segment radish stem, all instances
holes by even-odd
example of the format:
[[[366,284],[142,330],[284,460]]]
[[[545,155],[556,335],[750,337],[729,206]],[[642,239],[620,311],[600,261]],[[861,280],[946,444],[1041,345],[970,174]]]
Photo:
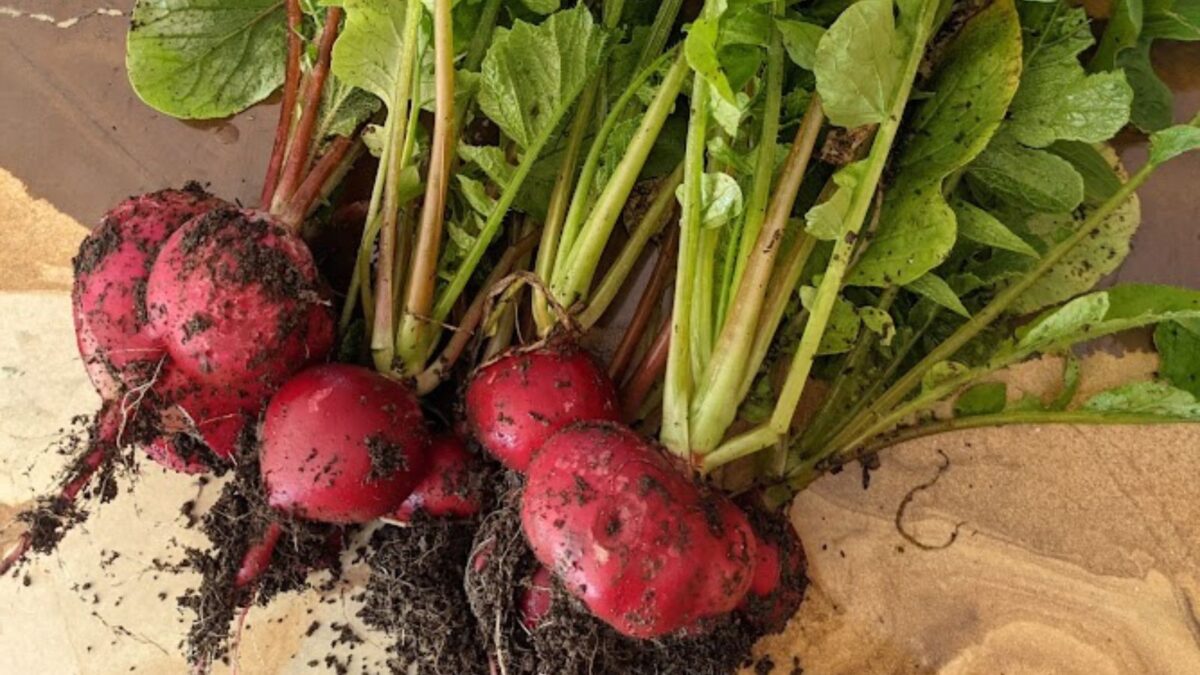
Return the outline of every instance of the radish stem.
[[[642,293],[635,311],[613,356],[608,369],[608,376],[616,383],[624,379],[626,370],[655,311],[661,303],[661,299],[670,279],[678,242],[678,228],[671,228],[666,239],[659,248],[658,257],[648,282]]]
[[[594,290],[585,308],[578,316],[579,325],[585,330],[595,324],[603,315],[624,285],[650,239],[660,232],[672,214],[676,205],[675,191],[682,181],[682,165],[678,165],[675,170],[660,182],[653,200],[608,271]]]
[[[397,232],[396,228],[399,209],[399,178],[407,160],[403,147],[409,133],[408,116],[417,62],[418,38],[422,8],[421,3],[410,2],[406,9],[403,44],[399,77],[387,122],[388,137],[387,144],[391,149],[386,162],[381,164],[381,170],[384,174],[380,232],[379,257],[376,265],[375,308],[370,340],[371,350],[377,370],[388,373],[392,368],[394,356],[394,315],[393,274],[400,272],[396,269]],[[368,224],[374,220],[373,215],[368,217]]]
[[[317,59],[306,81],[304,95],[300,105],[300,116],[286,154],[279,183],[275,190],[271,204],[271,212],[278,212],[292,197],[300,183],[309,161],[309,148],[313,140],[313,133],[320,110],[320,100],[329,71],[332,48],[339,31],[342,12],[341,7],[330,7],[326,12],[325,23],[319,39]]]
[[[276,133],[260,200],[260,209],[270,209],[277,186],[291,129],[298,95],[300,79],[301,43],[300,28],[302,13],[299,0],[286,0],[287,28],[287,51],[283,91]]]
[[[510,247],[500,259],[484,281],[481,289],[467,310],[461,322],[439,356],[423,371],[416,378],[415,387],[419,395],[424,395],[432,391],[463,353],[481,320],[490,289],[508,274],[518,258],[531,252],[537,241],[537,234],[531,234]]]
[[[664,78],[663,82],[641,121],[625,153],[593,206],[586,221],[580,228],[578,239],[565,248],[569,252],[562,261],[561,275],[557,275],[551,282],[551,289],[560,303],[568,307],[587,293],[601,255],[617,219],[674,104],[688,71],[686,60],[681,53]],[[588,185],[581,182],[580,189],[586,189]]]
[[[680,224],[679,258],[677,263],[672,315],[672,329],[663,396],[663,410],[660,436],[665,446],[679,456],[689,456],[689,414],[694,378],[692,371],[689,336],[693,328],[691,315],[693,284],[696,263],[698,236],[701,225],[702,190],[709,110],[709,84],[697,76],[693,83],[684,161],[683,195]]]
[[[425,361],[425,319],[431,309],[436,282],[451,162],[454,149],[454,95],[455,87],[451,0],[434,0],[435,99],[435,117],[424,202],[421,213],[421,220],[413,253],[404,310],[396,340],[396,352],[402,361],[405,373],[416,373]]]
[[[697,393],[691,412],[693,450],[702,453],[710,451],[720,442],[737,411],[737,386],[758,368],[748,369],[748,363],[779,248],[791,212],[810,160],[824,117],[820,99],[814,95],[796,134],[766,216],[744,269],[744,273],[715,347],[716,356],[708,366],[704,381]]]
[[[633,376],[623,389],[621,401],[622,409],[622,418],[627,422],[634,421],[648,395],[665,371],[671,334],[671,318],[669,314],[664,321],[655,339],[639,364],[633,371]]]

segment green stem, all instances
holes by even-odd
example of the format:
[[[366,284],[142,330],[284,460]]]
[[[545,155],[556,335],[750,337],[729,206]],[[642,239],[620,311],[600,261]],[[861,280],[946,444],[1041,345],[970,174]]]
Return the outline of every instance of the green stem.
[[[1101,415],[1085,410],[1065,411],[1019,410],[982,415],[948,418],[904,428],[880,437],[848,454],[827,459],[813,458],[803,464],[789,481],[794,489],[802,489],[823,471],[855,461],[908,441],[944,433],[977,428],[1012,425],[1045,424],[1102,425],[1189,424],[1187,419],[1175,419],[1143,413],[1105,413]]]
[[[779,329],[789,302],[799,282],[805,266],[818,240],[814,238],[803,232],[785,257],[785,262],[772,277],[769,291],[760,316],[742,381],[737,391],[737,400],[742,402],[749,391],[769,351],[771,342]]]
[[[720,237],[720,229],[701,227],[698,236],[699,241],[695,272],[691,280],[694,285],[690,340],[692,344],[690,349],[693,377],[699,381],[711,360],[713,348],[714,334],[716,330],[714,320],[716,261],[716,255]]]
[[[589,81],[585,77],[570,92],[565,92],[560,107],[546,123],[524,152],[521,160],[490,214],[479,235],[449,282],[443,289],[434,307],[432,318],[433,323],[440,323],[444,321],[458,300],[483,256],[498,232],[512,204],[537,160],[555,132],[560,122]]]
[[[863,326],[859,332],[860,336],[851,351],[844,360],[821,406],[811,422],[805,430],[802,445],[807,448],[823,439],[831,432],[838,418],[838,410],[844,406],[851,410],[857,402],[863,400],[859,391],[857,396],[851,388],[851,384],[860,382],[865,372],[868,358],[876,346],[877,336]],[[884,290],[875,306],[879,311],[888,312],[899,293],[899,286],[891,285]]]
[[[824,117],[819,96],[814,96],[794,139],[768,212],[749,257],[744,274],[714,349],[715,357],[707,368],[692,404],[692,450],[701,453],[711,451],[720,442],[736,415],[738,404],[738,386],[747,377],[747,366],[779,249],[787,223],[809,163]]]
[[[745,217],[740,235],[736,255],[726,259],[735,265],[728,284],[722,289],[724,294],[719,308],[718,325],[723,325],[733,289],[738,288],[766,216],[770,196],[775,165],[776,148],[779,134],[783,82],[784,54],[780,33],[777,29],[771,31],[771,37],[767,47],[766,89],[752,185],[745,207]],[[783,0],[775,0],[772,14],[777,17],[783,13]]]
[[[662,0],[645,40],[637,64],[639,70],[651,64],[663,50],[669,38],[682,4],[682,0]]]
[[[551,279],[558,250],[558,245],[570,200],[576,170],[586,134],[591,127],[592,115],[601,87],[593,87],[584,92],[578,105],[568,138],[568,142],[549,201],[536,263],[535,274],[546,283]],[[532,295],[533,316],[540,334],[545,335],[555,323],[554,317],[549,309],[547,300],[540,289],[534,287]],[[605,0],[602,19],[606,28],[610,30],[617,28],[625,0]],[[607,74],[602,71],[601,78]]]
[[[770,420],[766,424],[774,434],[773,441],[765,442],[766,434],[755,437],[764,449],[783,439],[789,431],[795,411],[801,397],[856,245],[858,235],[873,205],[877,188],[897,134],[927,41],[932,35],[939,5],[938,0],[925,0],[915,34],[903,68],[899,86],[893,95],[888,117],[880,123],[865,166],[863,179],[855,191],[845,219],[846,234],[836,241],[833,252],[810,310],[810,315]],[[722,456],[732,459],[739,455],[726,452]],[[741,453],[754,451],[742,444]]]
[[[624,154],[592,208],[589,216],[580,229],[578,238],[569,248],[560,276],[556,276],[551,283],[551,288],[559,302],[568,307],[585,295],[590,287],[595,271],[613,228],[674,104],[688,71],[686,60],[681,54],[666,74],[657,94],[647,109]]]
[[[614,104],[609,114],[593,139],[577,180],[576,185],[557,245],[550,280],[563,276],[567,256],[556,254],[570,251],[587,215],[591,190],[609,136],[620,120],[623,112],[634,99],[640,89],[675,52],[671,51],[664,54],[641,70]],[[676,57],[677,61],[684,61],[681,54]]]
[[[430,150],[427,183],[405,296],[405,306],[396,337],[396,353],[402,361],[405,374],[414,374],[423,369],[425,358],[424,337],[427,332],[425,320],[431,307],[436,283],[443,228],[446,198],[450,176],[450,166],[454,150],[454,96],[455,90],[452,22],[450,0],[434,0],[435,100],[434,126]]]
[[[388,145],[394,149],[388,156],[388,162],[379,168],[387,174],[383,186],[382,222],[380,228],[380,255],[378,260],[374,319],[370,342],[376,368],[381,371],[390,371],[394,355],[394,314],[393,275],[398,273],[395,256],[399,205],[399,179],[407,160],[404,150],[396,153],[395,148],[402,146],[409,133],[408,116],[417,60],[418,38],[422,8],[420,3],[410,2],[406,10],[400,73],[394,98],[389,109],[389,128]],[[377,214],[368,212],[367,223],[372,222]]]
[[[1073,234],[1049,250],[1032,270],[997,294],[993,300],[936,347],[861,413],[848,423],[843,432],[834,437],[827,447],[832,451],[847,448],[879,432],[874,430],[868,436],[858,431],[865,429],[876,430],[888,411],[896,407],[912,391],[919,386],[926,373],[936,364],[949,359],[960,349],[1008,310],[1012,304],[1079,244],[1097,231],[1105,219],[1135,193],[1157,167],[1148,162],[1127,180],[1116,193],[1090,214]]]
[[[689,435],[689,414],[693,383],[690,349],[688,337],[691,331],[692,281],[696,264],[698,236],[701,225],[702,182],[705,165],[704,160],[709,110],[709,87],[702,78],[694,77],[685,153],[683,186],[684,197],[680,223],[680,242],[673,302],[671,337],[663,396],[663,409],[660,437],[664,445],[674,453],[685,457],[690,454]]]
[[[575,173],[585,137],[591,123],[591,111],[596,97],[596,88],[586,90],[582,97],[572,124],[566,148],[549,201],[536,261],[535,274],[544,282],[549,280],[553,273],[559,243],[574,181]],[[546,334],[555,323],[546,298],[539,288],[533,290],[533,314],[540,334]]]
[[[578,323],[585,330],[595,324],[609,307],[625,283],[650,239],[660,231],[666,223],[676,203],[675,191],[682,182],[683,168],[681,163],[672,173],[661,181],[653,200],[623,247],[619,255],[591,294],[586,307],[577,317]]]

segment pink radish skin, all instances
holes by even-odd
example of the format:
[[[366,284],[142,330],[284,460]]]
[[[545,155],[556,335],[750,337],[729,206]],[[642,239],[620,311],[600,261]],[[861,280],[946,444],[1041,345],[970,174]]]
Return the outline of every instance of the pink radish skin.
[[[755,624],[768,633],[780,632],[799,608],[803,600],[804,592],[805,556],[798,535],[790,522],[785,522],[779,531],[757,533],[757,553],[753,581],[741,607],[742,612]]]
[[[517,471],[525,471],[535,451],[558,430],[574,422],[590,420],[619,420],[619,410],[615,388],[605,373],[585,350],[566,340],[558,340],[533,351],[511,353],[479,369],[468,384],[464,397],[466,420],[473,436],[486,450],[507,467]]]
[[[162,340],[174,364],[195,382],[215,388],[230,387],[248,399],[263,399],[300,368],[324,359],[333,345],[333,319],[330,305],[324,298],[313,259],[304,242],[268,215],[248,210],[222,207],[189,222],[169,236],[152,268],[147,289],[147,305],[153,332]]]
[[[568,591],[582,600],[593,614],[626,635],[637,638],[652,638],[704,625],[706,619],[728,613],[738,606],[752,583],[757,542],[745,515],[725,497],[709,492],[684,475],[662,451],[622,425],[605,422],[583,422],[568,427],[548,440],[529,465],[521,512],[523,531],[537,559],[552,570]]]
[[[521,589],[518,601],[519,622],[526,630],[531,631],[537,628],[550,611],[552,603],[552,579],[550,571],[542,565],[538,565],[537,569],[530,577],[527,585]]]
[[[98,228],[85,238],[74,261],[75,278],[72,293],[72,304],[78,347],[93,386],[104,400],[114,400],[129,389],[146,381],[165,352],[149,329],[144,300],[149,271],[164,241],[188,220],[225,204],[193,183],[182,190],[169,189],[126,199],[106,214]]]
[[[467,518],[475,515],[481,510],[482,498],[479,486],[472,479],[478,469],[476,460],[467,450],[460,437],[448,434],[434,437],[429,452],[429,466],[425,477],[392,516],[395,521],[410,522],[418,512],[436,518]]]
[[[341,364],[327,364],[306,369],[287,382],[273,397],[267,406],[261,431],[260,468],[271,506],[288,514],[316,521],[332,523],[364,523],[396,510],[426,474],[430,439],[417,400],[407,387],[363,367]]]

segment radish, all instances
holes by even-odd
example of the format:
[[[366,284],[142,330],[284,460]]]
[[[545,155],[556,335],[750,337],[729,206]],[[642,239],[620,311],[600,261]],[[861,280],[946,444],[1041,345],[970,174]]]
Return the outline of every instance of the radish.
[[[740,608],[750,621],[766,633],[780,632],[801,605],[807,583],[806,560],[801,543],[793,525],[784,517],[761,513],[751,521],[757,538],[757,552],[752,582]]]
[[[266,214],[229,207],[214,210],[180,228],[166,241],[150,272],[146,301],[152,330],[161,339],[174,364],[197,383],[228,388],[228,394],[246,398],[263,398],[305,365],[322,360],[333,345],[333,316],[318,279],[313,257],[301,239]]]
[[[261,434],[260,469],[270,505],[286,514],[328,523],[364,523],[396,510],[425,476],[430,441],[416,397],[402,384],[362,367],[343,364],[329,364],[309,368],[289,380],[272,398],[265,411]]]
[[[150,269],[163,242],[184,223],[226,203],[204,191],[198,184],[190,183],[182,190],[168,189],[126,199],[106,214],[98,227],[84,239],[73,261],[75,278],[72,290],[72,305],[77,343],[91,382],[103,399],[114,400],[128,390],[149,380],[165,351],[151,333],[144,303]]]
[[[544,566],[538,565],[536,569],[519,592],[517,605],[519,614],[519,621],[525,629],[530,631],[535,630],[550,612],[552,603],[552,579],[550,571]]]
[[[557,431],[574,422],[590,420],[618,420],[619,412],[615,388],[603,370],[587,352],[569,340],[558,338],[532,350],[512,352],[478,369],[468,384],[464,397],[467,423],[473,435],[486,450],[506,466],[517,471],[525,471],[535,451]]]
[[[461,438],[451,433],[434,437],[429,450],[429,465],[426,475],[391,517],[397,521],[410,522],[418,513],[437,518],[467,518],[478,514],[482,507],[483,496],[482,475],[477,461],[467,450]]]
[[[757,541],[744,514],[729,501],[689,479],[656,447],[622,425],[608,422],[583,422],[572,425],[552,436],[530,462],[521,508],[522,528],[537,559],[552,570],[569,592],[582,600],[592,613],[628,637],[651,638],[701,626],[706,619],[728,613],[740,604],[752,581]]]

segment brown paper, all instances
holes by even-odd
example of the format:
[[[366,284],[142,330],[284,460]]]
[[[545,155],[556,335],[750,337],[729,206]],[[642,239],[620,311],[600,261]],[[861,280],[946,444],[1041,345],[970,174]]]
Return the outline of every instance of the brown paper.
[[[1200,673],[1200,488],[1200,430],[1196,426],[1097,428],[1064,425],[968,431],[926,439],[887,450],[866,491],[854,469],[821,480],[797,499],[791,513],[805,543],[813,581],[806,602],[785,633],[763,641],[757,652],[781,673],[925,673]],[[173,598],[195,578],[156,570],[156,562],[179,562],[183,546],[203,543],[179,511],[183,501],[210,502],[218,488],[144,464],[136,489],[101,507],[51,555],[35,559],[15,578],[0,578],[0,673],[185,673],[179,645],[191,617],[177,608]],[[31,199],[12,176],[0,170],[0,489],[0,543],[13,540],[12,515],[44,488],[63,461],[46,450],[73,415],[93,410],[97,403],[75,352],[67,291],[69,258],[84,230],[48,205]],[[351,567],[349,579],[331,594],[290,595],[249,611],[237,660],[242,673],[306,672],[330,655],[331,622],[355,623],[353,595],[366,573]],[[1100,356],[1085,361],[1084,386],[1092,390],[1153,372],[1153,356]],[[385,636],[357,627],[366,644],[336,654],[354,672],[383,672]],[[1052,391],[1061,365],[1046,361],[1007,375],[1015,393]],[[911,495],[900,526],[915,542],[901,536],[896,510]],[[321,628],[305,636],[314,620]]]

